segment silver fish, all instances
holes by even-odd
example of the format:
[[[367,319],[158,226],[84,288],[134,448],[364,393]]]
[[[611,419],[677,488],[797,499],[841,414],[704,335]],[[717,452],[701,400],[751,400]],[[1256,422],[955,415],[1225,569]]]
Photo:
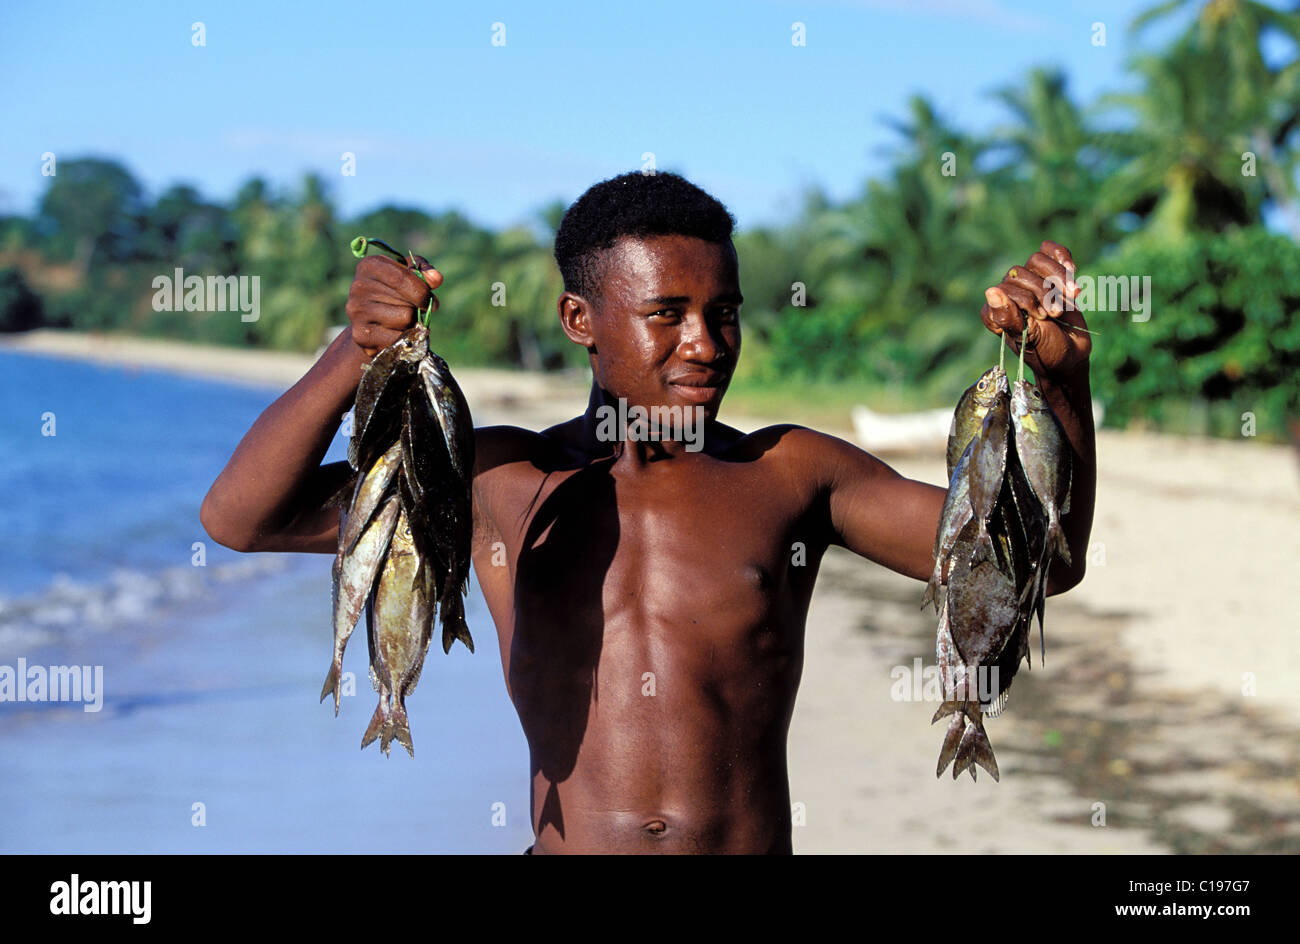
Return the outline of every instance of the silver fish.
[[[1072,471],[1072,451],[1061,427],[1037,387],[1023,380],[1016,382],[1012,395],[1011,416],[1017,453],[1029,484],[1048,518],[1047,545],[1058,553],[1068,566],[1071,562],[1069,549],[1061,525],[1060,516],[1068,510]]]
[[[390,486],[401,462],[401,446],[396,442],[372,467],[364,477],[359,478],[355,495],[345,522],[341,530],[340,545],[345,553],[351,552],[390,490]]]
[[[947,475],[951,478],[954,467],[968,444],[979,432],[989,408],[996,402],[1000,394],[1009,394],[1008,379],[1002,368],[995,366],[987,371],[960,396],[950,428],[946,451]]]
[[[334,640],[333,659],[322,689],[320,701],[333,694],[336,717],[340,707],[341,668],[345,649],[373,587],[386,555],[397,521],[399,508],[396,495],[390,495],[377,516],[373,519],[351,551],[338,550],[333,569],[333,618]]]
[[[969,491],[969,481],[966,471],[972,456],[973,440],[963,453],[956,466],[944,502],[936,535],[934,554],[935,558],[934,567],[921,603],[922,608],[932,603],[939,610],[938,591],[943,582],[944,567],[951,557],[952,550],[963,530],[973,517]]]
[[[381,750],[388,756],[391,741],[395,740],[415,756],[404,701],[418,679],[430,638],[432,615],[427,583],[416,579],[420,569],[420,562],[406,517],[400,512],[379,580],[366,611],[371,649],[371,679],[381,698],[361,742],[363,748],[377,738],[381,739]]]
[[[1007,460],[1010,405],[1009,396],[998,393],[989,406],[980,430],[971,443],[972,457],[968,465],[970,499],[978,531],[972,563],[995,556],[995,550],[988,529],[988,520],[993,516],[996,503],[1001,492]]]

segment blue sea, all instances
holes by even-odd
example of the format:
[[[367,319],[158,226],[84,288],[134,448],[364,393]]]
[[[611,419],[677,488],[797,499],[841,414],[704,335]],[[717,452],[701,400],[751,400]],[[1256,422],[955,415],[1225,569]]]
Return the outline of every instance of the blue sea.
[[[241,437],[280,390],[0,351],[0,698],[6,668],[84,666],[103,674],[97,711],[86,701],[0,701],[0,852],[78,853],[397,852],[518,853],[530,843],[527,747],[504,685],[493,627],[479,590],[472,583],[467,615],[480,651],[431,649],[417,691],[408,700],[416,758],[395,745],[391,758],[358,744],[378,699],[369,686],[364,628],[354,635],[344,664],[357,680],[338,717],[317,699],[331,655],[330,555],[238,554],[211,542],[198,521],[201,500]],[[333,443],[328,460],[344,458],[342,438]]]

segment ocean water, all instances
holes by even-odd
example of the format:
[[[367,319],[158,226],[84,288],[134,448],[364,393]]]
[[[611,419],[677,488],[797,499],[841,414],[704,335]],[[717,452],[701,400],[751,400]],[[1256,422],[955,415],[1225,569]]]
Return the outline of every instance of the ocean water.
[[[0,701],[0,852],[115,853],[158,852],[519,852],[530,842],[527,746],[505,691],[491,620],[474,582],[466,608],[479,652],[431,648],[418,689],[407,701],[417,756],[357,749],[377,699],[368,681],[364,632],[354,634],[343,668],[356,676],[355,694],[344,698],[340,715],[317,701],[331,654],[329,555],[238,554],[211,542],[197,519],[202,497],[243,434],[278,390],[0,351],[0,676],[21,666],[88,666],[87,681],[100,677],[97,712],[83,701]],[[327,459],[343,459],[345,444],[337,438]]]

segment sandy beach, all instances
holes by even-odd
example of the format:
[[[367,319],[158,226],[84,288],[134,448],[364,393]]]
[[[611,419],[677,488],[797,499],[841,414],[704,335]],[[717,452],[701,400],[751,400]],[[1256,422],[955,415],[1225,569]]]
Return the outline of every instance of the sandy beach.
[[[836,548],[826,557],[809,614],[805,671],[790,735],[791,790],[796,807],[795,849],[799,852],[1095,852],[1300,852],[1300,704],[1288,696],[1300,686],[1288,567],[1300,554],[1300,473],[1293,450],[1250,440],[1215,441],[1104,430],[1098,434],[1098,497],[1087,578],[1077,589],[1047,601],[1046,664],[1018,675],[1007,710],[987,725],[1002,771],[1001,783],[933,776],[943,727],[928,725],[935,704],[900,694],[899,676],[934,663],[934,618],[919,608],[922,585]],[[295,382],[311,364],[310,357],[38,330],[0,340],[5,349],[283,388]],[[587,391],[572,379],[496,370],[456,369],[480,425],[505,422],[538,429],[581,411]],[[941,485],[944,460],[939,454],[883,458],[907,476]],[[764,424],[764,418],[732,416],[724,407],[723,419],[745,429]],[[852,440],[848,415],[841,426],[824,430]]]

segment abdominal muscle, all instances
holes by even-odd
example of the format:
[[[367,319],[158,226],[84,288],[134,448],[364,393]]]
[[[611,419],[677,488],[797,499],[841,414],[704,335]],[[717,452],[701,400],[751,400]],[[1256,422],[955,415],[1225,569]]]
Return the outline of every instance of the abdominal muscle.
[[[799,672],[798,659],[745,644],[719,647],[713,633],[693,632],[691,645],[667,640],[657,633],[623,634],[617,625],[607,626],[580,744],[572,760],[548,756],[548,737],[529,738],[533,762],[532,801],[537,854],[564,852],[760,852],[790,852],[790,809],[785,741]],[[729,649],[732,665],[721,665],[717,653]],[[518,706],[522,680],[516,675],[513,693]]]

